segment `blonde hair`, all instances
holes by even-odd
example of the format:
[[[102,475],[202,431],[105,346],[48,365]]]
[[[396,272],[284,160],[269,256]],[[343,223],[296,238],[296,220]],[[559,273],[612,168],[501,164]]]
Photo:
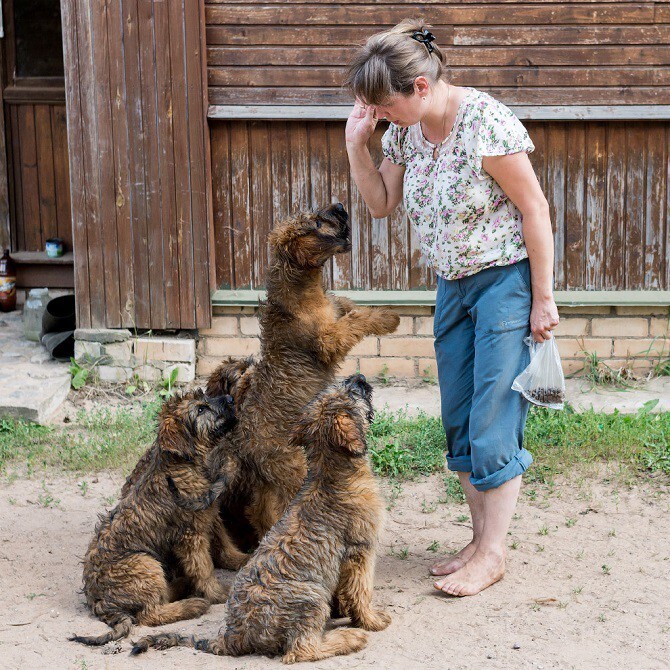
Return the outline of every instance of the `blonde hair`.
[[[409,95],[413,92],[415,79],[420,76],[426,77],[432,84],[446,77],[446,64],[443,54],[434,42],[428,45],[413,38],[413,33],[426,31],[429,26],[422,19],[405,19],[391,29],[372,35],[359,51],[348,69],[344,84],[354,96],[371,105],[383,104],[396,94]]]

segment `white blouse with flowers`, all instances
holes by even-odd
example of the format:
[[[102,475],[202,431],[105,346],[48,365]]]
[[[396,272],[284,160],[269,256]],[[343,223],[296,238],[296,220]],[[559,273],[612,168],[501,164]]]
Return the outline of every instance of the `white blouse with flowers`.
[[[429,263],[444,279],[456,279],[471,275],[489,267],[513,264],[527,257],[521,226],[523,216],[497,183],[482,167],[482,157],[534,151],[534,146],[522,124],[507,107],[487,94],[469,87],[465,97],[460,104],[451,133],[440,148],[437,158],[433,160],[434,146],[425,139],[419,124],[404,128],[391,124],[382,139],[382,152],[392,162],[406,167],[404,178],[404,204]]]

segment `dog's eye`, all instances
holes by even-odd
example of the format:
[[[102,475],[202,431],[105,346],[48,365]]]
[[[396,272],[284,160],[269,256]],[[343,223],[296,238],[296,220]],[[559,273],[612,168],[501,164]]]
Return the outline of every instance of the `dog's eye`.
[[[322,224],[321,220],[317,219],[315,224],[316,226],[316,228],[321,228]]]
[[[198,415],[200,415],[204,412],[206,408],[203,406],[199,406],[197,412]]]

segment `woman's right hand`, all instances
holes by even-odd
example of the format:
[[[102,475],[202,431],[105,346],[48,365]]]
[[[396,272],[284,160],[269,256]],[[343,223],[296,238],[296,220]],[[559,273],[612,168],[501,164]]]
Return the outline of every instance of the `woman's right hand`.
[[[347,145],[356,147],[365,146],[374,133],[378,120],[375,113],[374,107],[365,105],[357,100],[354,107],[347,120],[345,131],[345,138]]]

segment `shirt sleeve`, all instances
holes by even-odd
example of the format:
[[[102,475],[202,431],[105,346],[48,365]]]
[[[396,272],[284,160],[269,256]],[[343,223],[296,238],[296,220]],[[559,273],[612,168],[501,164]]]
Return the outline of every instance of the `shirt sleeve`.
[[[403,144],[404,135],[401,128],[391,123],[382,138],[382,149],[383,155],[396,165],[405,165],[406,161],[403,155],[402,142]]]
[[[471,166],[477,177],[482,180],[489,176],[482,166],[483,156],[500,156],[522,152],[531,153],[535,148],[524,126],[508,107],[492,98],[490,103],[482,107],[478,127],[475,131],[473,152],[470,158]]]

